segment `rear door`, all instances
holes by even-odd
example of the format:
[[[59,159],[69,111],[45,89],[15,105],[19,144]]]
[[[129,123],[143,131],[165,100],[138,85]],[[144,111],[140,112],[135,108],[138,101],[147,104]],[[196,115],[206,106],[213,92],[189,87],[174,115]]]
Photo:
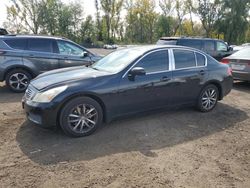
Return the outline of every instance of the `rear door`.
[[[175,97],[173,98],[172,103],[174,105],[179,104],[183,104],[193,102],[196,100],[200,92],[202,85],[205,81],[208,74],[206,66],[206,57],[200,53],[189,50],[179,49],[173,49],[172,51],[174,64],[173,77],[172,84],[173,82],[173,92],[175,93]]]
[[[24,65],[31,68],[33,70],[38,74],[51,70],[56,69],[60,66],[57,65],[59,64],[56,53],[54,53],[54,49],[55,41],[54,39],[38,38],[30,38],[26,41],[28,42],[26,51],[25,52],[23,57]]]
[[[78,46],[68,41],[61,40],[57,40],[57,44],[59,56],[59,65],[62,69],[62,67],[67,67],[85,65],[90,65],[92,61],[89,55],[85,56],[84,57],[84,53],[88,52],[85,49]]]

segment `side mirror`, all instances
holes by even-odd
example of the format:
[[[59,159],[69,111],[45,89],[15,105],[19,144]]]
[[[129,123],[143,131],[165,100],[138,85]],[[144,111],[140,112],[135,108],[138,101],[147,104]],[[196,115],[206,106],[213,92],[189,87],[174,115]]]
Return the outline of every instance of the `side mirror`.
[[[88,56],[88,52],[84,51],[82,55],[83,58]]]
[[[229,46],[228,49],[229,53],[231,51],[233,51],[233,47]]]
[[[133,68],[129,71],[129,72],[128,76],[134,78],[136,76],[141,76],[146,75],[146,72],[144,68],[140,67],[135,67]]]

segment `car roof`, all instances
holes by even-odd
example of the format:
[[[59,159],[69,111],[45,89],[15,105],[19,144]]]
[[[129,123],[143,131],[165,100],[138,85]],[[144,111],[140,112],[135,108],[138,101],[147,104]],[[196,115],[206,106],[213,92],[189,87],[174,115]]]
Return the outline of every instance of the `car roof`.
[[[67,38],[56,36],[39,35],[13,35],[9,34],[11,35],[6,35],[0,36],[0,39],[10,39],[10,38],[12,39],[15,38],[13,39],[18,38],[32,38],[47,39],[62,39],[67,40]]]
[[[135,46],[121,49],[121,50],[126,49],[137,50],[143,53],[147,53],[147,52],[156,50],[165,49],[172,48],[179,49],[183,49],[195,51],[199,52],[203,54],[205,54],[204,52],[198,49],[185,46],[177,45],[143,45],[139,46]]]
[[[160,40],[177,40],[182,39],[187,40],[185,39],[190,40],[210,40],[223,41],[219,39],[210,38],[198,37],[161,37]]]

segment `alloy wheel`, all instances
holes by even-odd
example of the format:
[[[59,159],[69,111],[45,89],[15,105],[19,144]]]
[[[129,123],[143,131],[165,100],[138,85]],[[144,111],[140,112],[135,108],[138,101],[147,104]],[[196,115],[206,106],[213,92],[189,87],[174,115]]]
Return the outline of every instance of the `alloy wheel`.
[[[217,100],[217,96],[218,98],[216,90],[213,88],[207,88],[209,89],[205,90],[202,96],[202,105],[204,109],[209,110],[213,108],[216,104]]]
[[[12,74],[9,79],[9,83],[10,87],[11,87],[16,90],[25,90],[27,87],[29,83],[29,78],[23,73],[14,73],[16,74]]]
[[[68,124],[71,130],[75,132],[76,133],[86,133],[90,131],[94,128],[97,123],[98,119],[98,113],[96,109],[91,105],[85,104],[81,104],[79,105],[78,105],[73,108],[68,116]]]

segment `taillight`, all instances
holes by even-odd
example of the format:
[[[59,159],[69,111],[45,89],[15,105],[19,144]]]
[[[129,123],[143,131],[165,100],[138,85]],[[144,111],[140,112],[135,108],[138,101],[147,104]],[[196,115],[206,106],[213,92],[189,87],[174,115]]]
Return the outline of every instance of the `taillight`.
[[[228,64],[229,64],[229,59],[225,59],[225,58],[221,60],[221,63]]]
[[[228,67],[228,71],[227,69],[228,75],[232,76],[232,68],[230,67]]]

